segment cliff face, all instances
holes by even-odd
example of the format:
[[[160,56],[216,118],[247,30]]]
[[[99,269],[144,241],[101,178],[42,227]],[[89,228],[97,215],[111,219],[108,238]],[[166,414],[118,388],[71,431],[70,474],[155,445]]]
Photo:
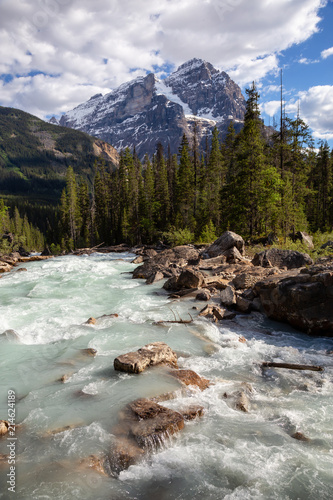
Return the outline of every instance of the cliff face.
[[[131,148],[135,146],[137,153],[142,157],[145,153],[154,154],[157,142],[161,142],[166,150],[169,145],[172,153],[177,152],[183,132],[190,136],[195,118],[198,122],[199,133],[202,137],[216,126],[224,133],[231,119],[241,128],[245,110],[245,101],[239,88],[226,73],[216,70],[211,64],[199,59],[194,59],[182,65],[165,80],[158,80],[153,73],[122,85],[105,96],[98,94],[61,117],[60,125],[81,130],[106,141],[119,150],[128,146]]]

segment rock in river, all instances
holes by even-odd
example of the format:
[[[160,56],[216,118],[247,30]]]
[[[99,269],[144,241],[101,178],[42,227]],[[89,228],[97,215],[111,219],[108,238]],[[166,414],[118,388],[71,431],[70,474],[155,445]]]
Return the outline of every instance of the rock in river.
[[[157,342],[146,345],[135,352],[131,352],[118,356],[114,361],[114,368],[117,370],[132,373],[139,373],[143,371],[148,367],[158,365],[163,363],[177,368],[177,356],[173,350],[168,345],[163,342]]]

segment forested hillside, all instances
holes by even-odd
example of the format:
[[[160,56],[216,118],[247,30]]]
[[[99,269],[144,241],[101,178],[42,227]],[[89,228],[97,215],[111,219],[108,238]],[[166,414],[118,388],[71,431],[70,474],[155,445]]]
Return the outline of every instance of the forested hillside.
[[[67,175],[67,185],[62,194],[60,211],[61,215],[62,244],[71,247],[97,244],[101,242],[108,244],[123,242],[134,244],[143,242],[150,243],[162,238],[172,243],[199,241],[210,241],[223,230],[230,229],[248,238],[255,238],[272,232],[283,237],[297,230],[324,231],[331,230],[333,219],[333,196],[332,155],[326,142],[321,143],[319,150],[314,150],[312,137],[306,124],[298,117],[294,119],[284,116],[281,121],[281,128],[268,137],[260,116],[258,92],[254,84],[248,91],[244,127],[240,133],[236,134],[231,123],[225,142],[221,142],[216,128],[204,152],[200,150],[195,128],[190,140],[184,135],[177,155],[169,155],[159,143],[153,159],[146,156],[142,164],[135,153],[126,148],[120,155],[119,169],[112,171],[107,165],[100,163],[96,171],[93,194],[89,196],[87,184],[77,182],[73,169],[69,169]]]
[[[97,158],[103,157],[111,170],[118,163],[118,155],[113,147],[84,133],[47,123],[32,115],[16,109],[0,107],[0,195],[13,212],[14,206],[18,207],[22,216],[29,215],[29,220],[46,232],[48,219],[51,224],[54,217],[54,211],[59,202],[60,195],[64,187],[67,168],[70,164],[77,174],[84,177],[91,184],[95,176],[94,165]]]

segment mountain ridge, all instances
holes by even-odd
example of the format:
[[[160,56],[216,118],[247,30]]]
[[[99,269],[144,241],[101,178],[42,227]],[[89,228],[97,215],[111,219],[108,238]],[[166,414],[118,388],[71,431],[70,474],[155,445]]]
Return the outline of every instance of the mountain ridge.
[[[165,150],[169,146],[172,153],[177,152],[181,138],[184,133],[188,136],[192,135],[194,119],[198,123],[199,134],[203,144],[205,135],[216,126],[224,136],[231,120],[235,123],[237,131],[242,127],[245,110],[245,100],[238,85],[224,72],[216,69],[208,62],[195,58],[183,64],[163,80],[159,80],[154,73],[138,77],[121,85],[105,95],[97,94],[62,116],[59,122],[62,126],[78,129],[100,138],[114,146],[118,151],[126,147],[135,148],[138,154],[142,156],[146,153],[152,155],[155,151],[157,143],[161,142]]]

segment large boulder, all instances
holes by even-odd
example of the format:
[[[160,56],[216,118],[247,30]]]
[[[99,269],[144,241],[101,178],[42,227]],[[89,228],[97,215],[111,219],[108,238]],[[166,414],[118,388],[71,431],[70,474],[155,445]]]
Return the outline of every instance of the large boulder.
[[[278,275],[266,277],[261,281],[257,282],[254,288],[260,299],[263,310],[269,318],[280,321],[287,322],[294,327],[310,334],[333,336],[333,264],[312,266],[309,269],[285,271]]]
[[[207,253],[210,258],[219,256],[225,254],[229,249],[236,248],[239,252],[242,257],[245,253],[245,244],[243,238],[235,233],[230,231],[226,231],[211,245],[207,248],[205,252]]]
[[[167,290],[177,290],[192,289],[196,289],[201,288],[205,281],[204,276],[202,273],[191,268],[183,269],[178,277],[173,277],[166,281],[163,287]]]
[[[157,342],[146,345],[135,352],[131,352],[118,356],[114,361],[114,369],[120,371],[131,373],[140,373],[150,366],[153,366],[161,364],[165,364],[177,368],[177,356],[173,350],[168,345],[163,342]]]
[[[308,265],[312,265],[313,261],[308,254],[290,250],[284,250],[275,248],[271,248],[271,249],[263,251],[254,255],[252,262],[253,266],[270,267],[274,267],[292,269],[300,268]]]

